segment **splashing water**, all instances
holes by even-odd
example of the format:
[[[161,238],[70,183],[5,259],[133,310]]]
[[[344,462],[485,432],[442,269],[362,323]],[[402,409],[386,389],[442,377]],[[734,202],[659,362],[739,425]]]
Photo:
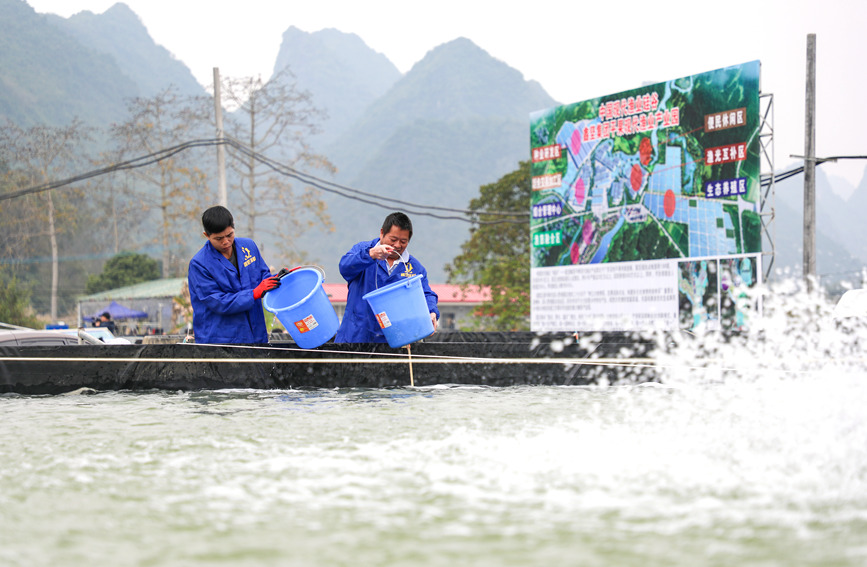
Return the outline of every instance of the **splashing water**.
[[[91,396],[1,397],[0,407],[0,564],[14,566],[59,565],[522,565],[864,565],[867,561],[867,374],[858,362],[863,336],[855,325],[833,323],[819,303],[795,294],[785,308],[769,305],[760,328],[724,340],[709,333],[678,341],[660,340],[658,381],[587,387],[441,387],[380,390],[103,393]]]

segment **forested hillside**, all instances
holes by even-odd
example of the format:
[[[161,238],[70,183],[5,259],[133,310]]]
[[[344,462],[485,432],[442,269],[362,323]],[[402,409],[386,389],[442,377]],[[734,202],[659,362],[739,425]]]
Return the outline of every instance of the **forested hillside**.
[[[388,198],[415,204],[410,213],[416,233],[410,249],[427,268],[433,282],[445,281],[444,265],[453,259],[468,236],[470,225],[460,220],[464,215],[431,209],[430,206],[465,210],[481,186],[515,170],[528,153],[528,112],[557,104],[536,82],[525,81],[521,73],[495,58],[463,37],[434,48],[375,103],[351,127],[323,151],[338,168],[337,178],[342,184]],[[325,196],[337,230],[333,235],[317,230],[300,236],[301,247],[318,250],[315,257],[337,278],[337,260],[354,242],[375,237],[384,216],[400,205],[375,199],[381,205],[358,202],[343,197]],[[457,221],[438,217],[459,217]]]
[[[372,50],[357,35],[345,33],[330,28],[309,34],[291,25],[284,33],[274,67],[275,75],[288,67],[301,88],[310,92],[317,107],[323,109],[327,115],[320,125],[321,133],[311,138],[311,142],[319,149],[333,142],[345,131],[351,127],[371,103],[388,91],[401,76],[396,66],[382,54]]]
[[[137,85],[141,96],[153,96],[171,85],[177,86],[179,92],[186,95],[204,95],[205,91],[184,63],[177,59],[165,48],[155,43],[138,17],[127,5],[119,2],[100,15],[85,11],[66,18],[51,15],[47,16],[49,22],[77,39],[80,43],[112,58],[124,74]]]
[[[140,95],[141,90],[131,78],[122,72],[119,62],[110,56],[84,44],[52,23],[49,17],[39,15],[22,0],[0,0],[0,119],[7,118],[20,125],[50,124],[55,125],[66,124],[76,117],[91,125],[106,124],[124,116],[124,98]]]

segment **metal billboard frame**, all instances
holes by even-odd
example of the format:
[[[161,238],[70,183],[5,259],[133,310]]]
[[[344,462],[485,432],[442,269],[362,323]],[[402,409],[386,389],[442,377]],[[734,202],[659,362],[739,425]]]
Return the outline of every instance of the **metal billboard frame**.
[[[765,191],[760,195],[759,213],[762,223],[763,231],[770,246],[770,251],[762,249],[762,257],[770,257],[767,262],[763,261],[764,272],[764,280],[768,281],[775,256],[775,182],[774,141],[774,98],[772,93],[759,94],[759,102],[761,121],[759,137],[761,149],[760,184]]]

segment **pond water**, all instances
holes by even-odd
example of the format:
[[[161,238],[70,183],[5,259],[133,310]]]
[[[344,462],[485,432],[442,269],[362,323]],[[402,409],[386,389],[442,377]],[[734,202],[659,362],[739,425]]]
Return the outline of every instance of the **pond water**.
[[[739,565],[866,565],[867,561],[867,385],[863,371],[826,367],[796,374],[767,372],[710,379],[698,371],[680,368],[684,377],[652,384],[584,387],[443,387],[366,390],[157,392],[143,393],[105,392],[86,396],[0,397],[0,564],[7,566],[394,565],[416,566],[495,565]]]

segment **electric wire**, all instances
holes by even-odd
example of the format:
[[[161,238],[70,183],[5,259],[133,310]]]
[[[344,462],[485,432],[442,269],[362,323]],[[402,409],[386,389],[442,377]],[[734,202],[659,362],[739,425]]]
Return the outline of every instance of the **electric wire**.
[[[480,225],[503,224],[528,224],[530,214],[525,212],[492,211],[454,208],[420,204],[363,191],[311,175],[263,155],[231,137],[192,140],[139,157],[117,163],[68,178],[0,194],[1,201],[61,188],[96,177],[119,171],[124,171],[147,166],[168,159],[181,152],[194,148],[222,145],[228,146],[279,174],[292,178],[332,194],[382,208],[393,208],[393,204],[405,207],[408,213],[446,220],[456,220]],[[781,173],[765,175],[760,181],[760,187],[768,187],[773,182],[780,182],[803,173],[804,165]],[[867,159],[865,155],[835,156],[815,159],[816,165],[846,159]],[[482,217],[517,217],[483,221]],[[440,211],[444,213],[457,213],[462,216],[441,214],[430,211]]]
[[[768,187],[772,180],[776,183],[790,178],[803,173],[805,168],[803,165],[778,174],[762,176],[761,187]],[[815,158],[816,165],[820,165],[824,163],[835,162],[839,160],[854,159],[867,159],[867,155],[854,155],[850,156],[832,156],[824,158]]]
[[[394,208],[384,202],[403,205],[409,213],[447,220],[456,220],[480,225],[509,223],[516,224],[528,224],[529,213],[459,209],[414,203],[362,191],[319,178],[310,174],[305,173],[270,158],[229,137],[222,139],[217,138],[192,140],[139,157],[117,163],[68,178],[14,191],[0,194],[1,201],[61,188],[99,176],[119,171],[124,171],[147,166],[167,159],[183,151],[194,148],[222,145],[226,145],[251,158],[280,174],[297,180],[327,192],[368,204],[385,208]],[[515,219],[485,220],[479,218],[488,216],[501,217],[519,217]],[[430,212],[431,210],[458,213],[466,216],[447,215]]]
[[[427,205],[422,205],[359,190],[330,181],[324,180],[282,164],[250,149],[249,147],[230,137],[226,139],[226,144],[267,166],[275,171],[315,186],[323,190],[332,192],[346,197],[353,198],[340,191],[344,191],[378,200],[376,201],[363,201],[376,205],[382,206],[378,201],[385,201],[410,207],[417,207],[422,206],[428,209],[478,215],[525,217],[530,214],[522,212],[479,211]]]

